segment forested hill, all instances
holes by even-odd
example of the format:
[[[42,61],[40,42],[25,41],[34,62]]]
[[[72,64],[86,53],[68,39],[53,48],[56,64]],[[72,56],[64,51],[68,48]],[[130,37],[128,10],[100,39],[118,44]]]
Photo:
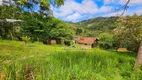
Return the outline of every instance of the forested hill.
[[[96,17],[98,18],[94,18],[92,19],[86,20],[76,23],[75,23],[78,29],[77,32],[78,30],[77,34],[79,35],[92,36],[96,35],[100,32],[109,32],[109,31],[114,29],[117,28],[117,24],[116,23],[119,17]]]

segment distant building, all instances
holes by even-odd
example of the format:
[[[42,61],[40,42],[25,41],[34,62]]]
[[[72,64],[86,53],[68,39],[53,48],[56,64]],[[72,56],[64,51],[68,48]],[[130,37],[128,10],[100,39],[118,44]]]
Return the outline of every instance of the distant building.
[[[57,44],[56,40],[48,40],[48,44]]]
[[[64,43],[64,41],[62,40],[46,40],[42,42],[45,44],[50,44],[48,45],[57,44],[63,45]]]
[[[117,51],[122,52],[127,52],[128,51],[127,48],[118,48]]]
[[[24,22],[22,20],[18,19],[0,19],[0,22],[13,22],[11,23],[16,22]]]
[[[0,19],[0,23],[14,23],[19,22],[23,22],[23,20],[17,19]],[[20,30],[20,26],[15,26],[14,24],[13,28],[14,27],[16,31],[19,31]]]
[[[84,49],[89,48],[95,48],[96,47],[98,42],[98,38],[94,37],[77,37],[75,40],[77,44],[78,44],[82,47],[80,48],[86,48]]]

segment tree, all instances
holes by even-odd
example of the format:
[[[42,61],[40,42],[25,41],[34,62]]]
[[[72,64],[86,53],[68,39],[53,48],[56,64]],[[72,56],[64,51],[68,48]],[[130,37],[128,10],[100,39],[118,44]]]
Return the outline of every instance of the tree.
[[[55,5],[53,6],[57,5],[55,6],[59,6],[63,4],[64,4],[64,0],[12,0],[10,1],[14,1],[18,7],[20,7],[23,11],[25,8],[30,10],[32,13],[34,11],[33,7],[36,5],[39,5],[40,10],[39,11],[40,13],[45,14],[49,12],[50,10],[50,4]]]
[[[141,44],[142,38],[142,15],[140,16],[139,16],[135,14],[132,16],[122,17],[121,16],[119,20],[120,22],[120,31],[121,31],[119,35],[121,36],[119,37],[127,42],[127,47],[129,50],[137,52],[138,48],[139,50],[138,55],[136,60],[136,64],[142,64],[142,60],[141,53],[142,55],[141,50],[141,46],[140,42]],[[139,45],[140,43],[140,48],[139,49]]]
[[[141,42],[142,44],[142,39],[140,39],[140,44],[137,57],[136,60],[136,62],[135,65],[136,63],[135,67],[138,67],[136,66],[140,64],[141,66],[142,64],[142,46]],[[127,0],[124,6],[120,7],[122,8],[117,11],[122,10],[124,11],[122,13],[121,16],[124,14],[128,7],[128,3],[129,4],[131,0]],[[137,22],[137,23],[141,25],[139,25],[140,27],[140,32],[142,32],[142,27],[141,21]],[[141,36],[142,33],[139,35]],[[140,20],[142,20],[141,18]],[[134,20],[134,22],[135,22],[135,21]],[[135,29],[134,28],[134,30],[135,30]]]
[[[135,14],[133,16],[121,17],[120,17],[118,21],[119,27],[115,29],[115,33],[114,33],[116,37],[115,38],[116,41],[118,46],[116,47],[126,47],[128,50],[137,52],[139,46],[138,43],[139,45],[141,38],[140,40],[141,36],[141,21],[140,23],[141,19],[140,16],[139,16]]]
[[[24,36],[30,36],[33,41],[41,41],[49,39],[65,40],[68,40],[73,39],[74,34],[75,36],[74,28],[73,26],[69,24],[57,19],[53,17],[46,17],[38,13],[33,13],[31,16],[30,13],[26,12],[26,14],[25,12],[23,16],[24,24],[23,22],[21,33],[23,33]]]
[[[111,49],[113,46],[113,35],[109,33],[101,33],[99,36],[99,46],[104,49]]]
[[[139,69],[142,63],[142,41],[141,41],[138,53],[136,60],[135,67],[137,69]]]
[[[16,27],[14,26],[19,26],[20,24],[16,22],[17,23],[11,22],[9,22],[5,19],[19,19],[20,14],[18,12],[22,11],[20,9],[16,7],[11,5],[12,6],[2,5],[0,7],[0,37],[1,35],[3,39],[13,39],[15,35],[15,29]]]
[[[35,6],[33,5],[40,5],[39,8],[40,6],[40,11],[39,11],[41,15],[47,16],[52,13],[49,12],[51,12],[50,8],[50,4],[59,6],[63,4],[64,2],[64,0],[10,0],[6,1],[8,0],[3,0],[3,4],[1,5],[0,6],[0,19],[4,20],[7,19],[22,19],[23,13],[24,11],[25,13],[25,9],[30,9],[30,12],[33,13],[34,11],[33,7]],[[0,22],[0,36],[2,36],[2,38],[6,39],[11,38],[9,39],[13,39],[15,32],[15,26],[19,26],[19,23],[14,23],[4,22]],[[31,16],[33,15],[31,14],[27,16]],[[40,33],[40,31],[37,31],[37,33]],[[34,19],[32,17],[30,18]]]

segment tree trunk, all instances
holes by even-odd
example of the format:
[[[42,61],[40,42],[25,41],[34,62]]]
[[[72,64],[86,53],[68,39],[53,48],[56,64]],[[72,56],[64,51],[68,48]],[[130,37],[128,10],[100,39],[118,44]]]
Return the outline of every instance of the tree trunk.
[[[139,69],[140,65],[142,65],[142,39],[141,41],[138,53],[135,64],[135,68]]]

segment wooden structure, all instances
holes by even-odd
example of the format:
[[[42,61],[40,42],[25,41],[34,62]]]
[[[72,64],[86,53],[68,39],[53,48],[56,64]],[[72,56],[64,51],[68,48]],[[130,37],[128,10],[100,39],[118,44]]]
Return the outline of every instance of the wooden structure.
[[[56,43],[62,45],[64,45],[64,40],[56,40]]]
[[[42,42],[45,44],[50,44],[48,45],[54,44],[58,44],[63,45],[64,43],[64,41],[62,40],[47,40]]]
[[[128,51],[127,48],[118,48],[117,51],[124,52]]]
[[[80,48],[95,48],[97,46],[98,40],[96,37],[77,37],[75,40],[77,44],[78,44],[82,47]]]
[[[22,20],[18,19],[0,19],[0,22],[12,22],[10,23],[19,22],[24,22]]]
[[[48,42],[47,40],[48,44],[56,44],[56,40],[48,40]]]

